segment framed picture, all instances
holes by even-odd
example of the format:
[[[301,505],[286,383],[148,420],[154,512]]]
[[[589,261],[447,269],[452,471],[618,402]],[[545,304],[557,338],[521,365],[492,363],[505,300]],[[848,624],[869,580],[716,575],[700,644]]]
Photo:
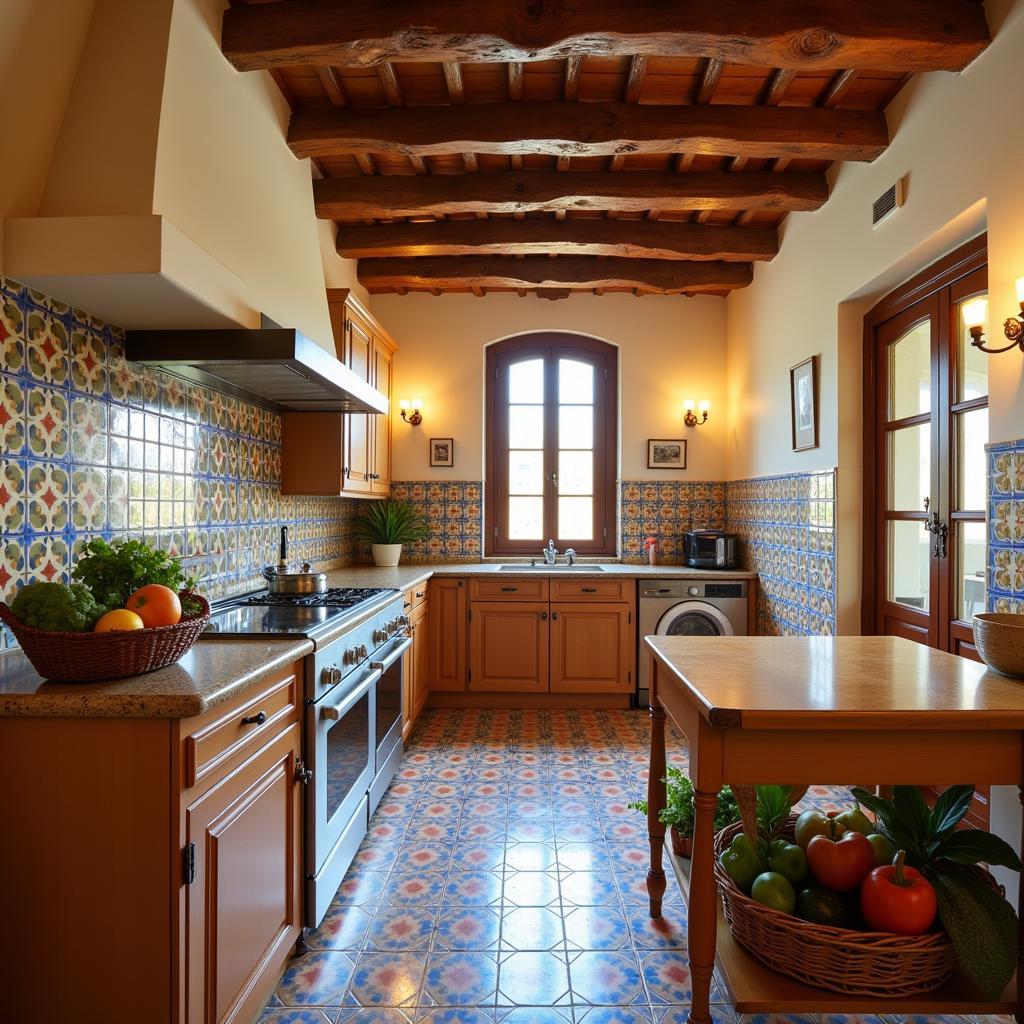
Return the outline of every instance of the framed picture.
[[[792,442],[792,449],[797,452],[818,447],[818,424],[816,403],[817,391],[816,356],[812,356],[790,369]]]
[[[454,463],[454,444],[452,438],[429,438],[430,452],[430,467],[452,467]]]
[[[667,439],[648,439],[647,467],[653,469],[677,469],[682,470],[686,468],[687,441],[682,439],[677,440]]]

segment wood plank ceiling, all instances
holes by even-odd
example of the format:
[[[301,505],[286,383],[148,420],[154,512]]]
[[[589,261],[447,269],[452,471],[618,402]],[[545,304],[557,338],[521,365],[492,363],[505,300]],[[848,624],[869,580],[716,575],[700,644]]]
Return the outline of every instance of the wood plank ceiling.
[[[287,140],[296,156],[313,158],[317,215],[337,221],[339,254],[359,260],[358,276],[371,293],[512,291],[557,299],[572,291],[724,294],[751,281],[753,260],[770,260],[778,250],[778,226],[790,210],[817,210],[829,197],[825,173],[835,160],[873,160],[890,142],[883,109],[914,72],[963,69],[990,41],[981,3],[970,0],[828,0],[810,4],[786,0],[723,0],[710,4],[636,0],[472,0],[233,0],[224,17],[222,47],[239,71],[269,69],[293,109]]]

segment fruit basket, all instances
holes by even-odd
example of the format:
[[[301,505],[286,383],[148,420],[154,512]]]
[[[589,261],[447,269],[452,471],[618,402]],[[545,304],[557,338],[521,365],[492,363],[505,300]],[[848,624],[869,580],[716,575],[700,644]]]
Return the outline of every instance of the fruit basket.
[[[134,630],[103,632],[55,632],[28,626],[15,617],[6,603],[0,602],[0,620],[11,630],[26,656],[39,674],[49,680],[65,682],[86,682],[113,679],[150,672],[176,662],[190,650],[206,627],[210,617],[210,606],[203,596],[183,590],[179,597],[199,605],[200,611],[184,617],[176,624]]]
[[[815,924],[768,907],[744,894],[716,859],[744,827],[740,822],[720,830],[715,837],[715,874],[725,917],[736,940],[766,965],[806,984],[846,994],[885,998],[906,997],[928,992],[942,985],[956,969],[959,960],[947,932],[938,929],[919,936],[906,937],[882,932],[868,932]],[[796,817],[791,815],[781,835],[793,842]]]

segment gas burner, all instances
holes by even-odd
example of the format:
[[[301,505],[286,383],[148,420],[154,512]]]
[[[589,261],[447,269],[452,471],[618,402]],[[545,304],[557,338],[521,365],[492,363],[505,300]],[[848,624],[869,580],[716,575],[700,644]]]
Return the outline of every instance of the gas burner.
[[[324,592],[298,595],[262,592],[240,600],[236,605],[282,607],[312,607],[353,608],[384,593],[388,593],[390,588],[330,588]]]

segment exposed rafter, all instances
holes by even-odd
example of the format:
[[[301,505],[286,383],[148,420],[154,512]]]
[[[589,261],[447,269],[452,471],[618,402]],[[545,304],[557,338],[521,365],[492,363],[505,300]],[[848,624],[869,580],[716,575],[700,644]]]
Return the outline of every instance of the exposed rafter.
[[[533,255],[585,255],[676,260],[716,260],[743,261],[771,259],[778,252],[778,238],[775,228],[719,227],[651,221],[630,222],[583,219],[560,221],[545,218],[516,221],[503,220],[484,223],[468,220],[341,227],[337,237],[337,250],[341,256],[355,259],[380,257],[453,256],[484,254]]]
[[[318,217],[347,220],[469,213],[481,210],[494,214],[566,209],[603,211],[612,208],[629,211],[722,209],[816,210],[828,199],[828,188],[824,175],[808,173],[720,172],[679,174],[643,171],[560,173],[556,172],[508,172],[473,175],[448,175],[327,178],[313,182]]]
[[[872,160],[883,152],[889,141],[885,116],[881,112],[788,107],[639,105],[619,102],[588,103],[527,101],[416,108],[356,108],[307,109],[292,116],[287,142],[298,157],[319,157],[373,153],[423,157],[466,152],[506,155],[611,156],[620,153],[663,153],[667,151],[692,151],[708,155],[857,160]]]
[[[588,290],[599,288],[638,288],[666,294],[731,290],[751,283],[752,271],[750,264],[711,261],[691,262],[617,258],[567,257],[558,258],[482,256],[394,259],[365,259],[359,261],[357,271],[360,282],[371,291],[404,287],[416,289],[517,288],[566,288]]]
[[[605,3],[531,2],[480,3],[476,0],[391,0],[348,0],[344,3],[326,3],[321,0],[286,0],[274,3],[235,6],[224,11],[222,49],[238,70],[248,70],[300,65],[372,66],[389,61],[493,62],[563,59],[582,54],[626,56],[677,56],[800,70],[845,67],[914,71],[961,70],[986,46],[990,39],[982,5],[966,0],[824,0],[814,3],[752,3],[747,0],[718,0],[714,3],[666,3],[662,0],[619,0]]]

